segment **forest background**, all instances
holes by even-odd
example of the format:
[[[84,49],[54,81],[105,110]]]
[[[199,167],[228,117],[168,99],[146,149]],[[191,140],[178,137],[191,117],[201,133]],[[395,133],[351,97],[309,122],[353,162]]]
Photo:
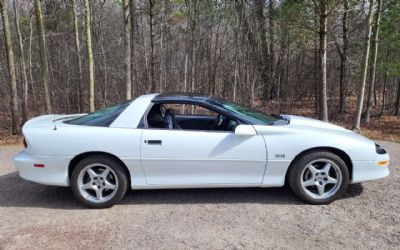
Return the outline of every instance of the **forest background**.
[[[20,140],[21,127],[24,122],[33,117],[44,114],[90,112],[146,93],[163,92],[194,92],[219,96],[270,113],[285,113],[305,115],[338,124],[376,139],[400,141],[400,1],[396,0],[121,0],[0,0],[0,143],[11,143]]]

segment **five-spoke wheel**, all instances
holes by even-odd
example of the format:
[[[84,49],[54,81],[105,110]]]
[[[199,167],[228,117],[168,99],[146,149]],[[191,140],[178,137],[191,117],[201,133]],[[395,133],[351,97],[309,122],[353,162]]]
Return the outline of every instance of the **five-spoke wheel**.
[[[349,174],[347,166],[340,157],[330,152],[322,151],[317,151],[305,155],[295,161],[289,170],[288,178],[289,184],[296,195],[304,201],[313,204],[327,204],[334,200],[342,194],[348,186],[349,180]]]
[[[109,207],[113,205],[122,198],[126,191],[128,186],[127,175],[120,163],[112,158],[100,155],[96,156],[93,155],[85,158],[76,165],[72,173],[71,180],[71,186],[75,195],[84,205],[95,208],[102,208]]]
[[[85,167],[80,173],[78,177],[78,184],[80,189],[81,195],[87,199],[92,201],[98,203],[104,202],[112,198],[115,194],[118,187],[118,180],[115,173],[109,166],[102,164],[92,164]]]

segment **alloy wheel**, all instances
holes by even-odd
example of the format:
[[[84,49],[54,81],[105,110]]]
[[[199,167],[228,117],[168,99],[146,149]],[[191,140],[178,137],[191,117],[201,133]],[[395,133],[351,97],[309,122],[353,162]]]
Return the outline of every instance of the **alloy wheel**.
[[[302,190],[310,197],[314,199],[325,199],[330,197],[334,195],[340,188],[342,180],[342,173],[338,165],[332,161],[327,159],[320,159],[311,162],[304,168],[300,176],[300,182]]]
[[[96,203],[103,203],[108,201],[114,197],[118,189],[118,178],[113,169],[106,165],[102,164],[91,164],[82,169],[82,170],[79,174],[77,181],[79,191],[83,198],[89,201]]]

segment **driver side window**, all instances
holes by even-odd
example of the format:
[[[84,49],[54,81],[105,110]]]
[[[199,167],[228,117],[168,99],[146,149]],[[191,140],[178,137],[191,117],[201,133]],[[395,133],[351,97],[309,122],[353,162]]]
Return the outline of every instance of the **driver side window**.
[[[154,104],[147,116],[147,123],[149,128],[156,128],[175,129],[190,130],[213,131],[234,131],[234,130],[238,124],[235,120],[213,111],[207,108],[198,105],[170,103],[172,104]]]

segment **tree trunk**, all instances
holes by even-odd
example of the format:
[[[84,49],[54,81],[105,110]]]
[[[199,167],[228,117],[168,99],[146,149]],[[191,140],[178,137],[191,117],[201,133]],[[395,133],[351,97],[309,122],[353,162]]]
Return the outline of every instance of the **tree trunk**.
[[[348,12],[350,11],[349,4],[349,0],[344,0],[344,10],[342,24],[343,44],[343,48],[340,59],[341,59],[340,70],[340,87],[339,108],[339,113],[345,113],[346,101],[347,76],[348,50],[348,28],[349,30],[348,21]]]
[[[164,35],[165,37],[164,31],[165,33],[164,27],[165,17],[166,1],[163,1],[159,4],[161,4],[160,17],[160,25],[159,23],[160,28],[159,33],[160,31],[160,37],[159,56],[160,60],[159,67],[159,91],[162,92],[164,91],[164,71],[165,67],[164,66],[165,60],[165,56],[164,45],[165,41]]]
[[[11,128],[13,134],[18,134],[20,131],[20,122],[19,120],[20,116],[18,106],[17,85],[16,80],[16,76],[14,58],[13,48],[12,44],[10,27],[8,15],[8,0],[0,0],[0,5],[3,23],[3,27],[5,39],[5,44],[7,56],[8,69],[10,78],[11,105],[12,109],[11,110],[11,123],[12,121]]]
[[[263,96],[262,96],[264,100],[269,100],[269,96],[271,87],[271,83],[270,74],[269,70],[268,63],[270,59],[268,51],[268,47],[267,40],[265,25],[264,7],[264,1],[254,1],[255,16],[257,23],[257,27],[258,39],[257,44],[252,44],[252,49],[258,51],[255,55],[256,65],[258,65],[258,69],[260,76],[261,83],[263,87]]]
[[[128,100],[132,99],[132,91],[131,70],[131,21],[130,14],[131,16],[130,0],[124,0],[123,3],[124,20],[125,36],[125,74],[126,80],[125,78],[126,92],[126,100]]]
[[[197,4],[198,6],[197,0],[194,0],[193,3],[193,7],[192,26],[191,42],[192,46],[191,63],[191,92],[195,92],[196,90],[196,65],[197,61],[196,54],[196,43],[197,21]],[[193,105],[192,108],[194,107]]]
[[[184,92],[187,92],[187,87],[188,71],[188,53],[186,50],[185,55],[184,71]]]
[[[79,29],[77,11],[77,7],[76,0],[72,0],[74,28],[75,36],[75,48],[77,56],[76,60],[77,60],[78,69],[79,77],[78,89],[79,93],[78,92],[79,100],[79,112],[82,112],[84,109],[84,94],[82,69],[81,48],[80,40],[79,35]]]
[[[131,28],[131,76],[131,96],[134,97],[137,93],[137,87],[135,81],[137,73],[136,72],[136,65],[135,46],[135,40],[136,22],[135,2],[135,0],[130,0],[130,8]]]
[[[40,58],[41,60],[41,75],[43,86],[44,86],[45,102],[46,113],[48,113],[48,114],[52,112],[52,108],[50,96],[49,81],[49,71],[47,57],[46,44],[45,39],[44,28],[44,24],[40,0],[35,0],[35,14],[37,23],[37,27],[39,35]]]
[[[33,79],[32,66],[32,49],[33,31],[33,24],[32,19],[33,21],[33,14],[30,18],[29,27],[30,32],[29,33],[29,45],[28,60],[29,72],[29,76],[32,92],[33,99],[36,100],[36,87]],[[36,104],[34,101],[33,110],[36,110]]]
[[[92,46],[92,39],[91,28],[92,24],[91,23],[92,19],[91,10],[91,5],[90,0],[85,0],[86,18],[86,42],[88,57],[89,80],[89,111],[94,113],[95,109],[95,104],[94,89],[95,85],[94,80],[94,64]]]
[[[370,117],[373,104],[374,96],[375,83],[376,73],[376,68],[378,52],[379,44],[379,32],[381,16],[381,8],[382,0],[377,0],[377,11],[376,15],[375,26],[373,42],[373,53],[372,65],[370,75],[370,82],[368,96],[367,107],[365,116],[365,120],[368,125],[370,121]]]
[[[155,77],[154,60],[154,31],[153,33],[154,26],[153,28],[154,22],[154,0],[149,0],[149,15],[150,43],[150,88],[151,86],[150,91],[152,93],[156,91]]]
[[[375,7],[375,0],[370,0],[370,4],[368,14],[366,26],[366,34],[362,62],[361,81],[359,85],[357,103],[356,115],[355,120],[353,127],[353,130],[358,131],[360,130],[360,124],[363,106],[364,98],[364,94],[366,82],[369,55],[370,51],[370,45],[372,24],[372,20],[374,15]]]
[[[320,99],[319,118],[324,121],[328,121],[328,117],[327,94],[327,13],[326,4],[327,6],[326,0],[320,0],[320,21],[319,34],[320,42],[319,40],[320,60],[320,85],[319,89],[320,93],[319,97]]]
[[[239,76],[239,48],[239,31],[238,31],[234,33],[235,40],[234,45],[234,52],[235,50],[234,57],[234,73],[233,92],[233,100],[235,103],[237,96],[237,87],[239,79],[238,80]],[[240,17],[236,17],[236,23],[237,27],[240,27],[240,20],[239,22]]]
[[[382,103],[379,115],[380,118],[383,114],[385,109],[386,101],[386,90],[388,74],[388,65],[385,65],[384,72],[383,90],[382,93]],[[386,55],[385,61],[387,61],[391,52],[391,51],[388,44],[387,46]]]
[[[314,83],[313,82],[314,92],[314,103],[315,115],[319,115],[319,85],[320,87],[319,80],[320,75],[319,72],[319,61],[320,63],[319,56],[319,51],[318,44],[319,42],[316,36],[313,40],[314,40],[315,49],[313,49],[314,53],[313,58]],[[288,76],[289,70],[289,59],[286,63],[286,75]],[[315,18],[314,22],[316,27],[318,24],[317,15],[315,12]],[[290,77],[286,77],[286,82],[284,83],[288,84],[289,80],[289,78]]]
[[[269,3],[268,7],[269,11],[268,15],[269,25],[269,56],[270,76],[271,80],[269,97],[267,98],[271,99],[269,100],[276,99],[277,95],[276,85],[275,58],[275,20],[274,16],[275,2],[277,0],[270,0]]]
[[[396,104],[395,115],[398,116],[400,115],[400,76],[398,79],[397,89],[397,93]]]
[[[22,111],[22,123],[26,122],[28,118],[28,80],[26,70],[25,56],[22,38],[20,27],[20,22],[18,1],[14,1],[15,22],[16,26],[16,30],[18,41],[20,68],[23,80],[23,90]]]

